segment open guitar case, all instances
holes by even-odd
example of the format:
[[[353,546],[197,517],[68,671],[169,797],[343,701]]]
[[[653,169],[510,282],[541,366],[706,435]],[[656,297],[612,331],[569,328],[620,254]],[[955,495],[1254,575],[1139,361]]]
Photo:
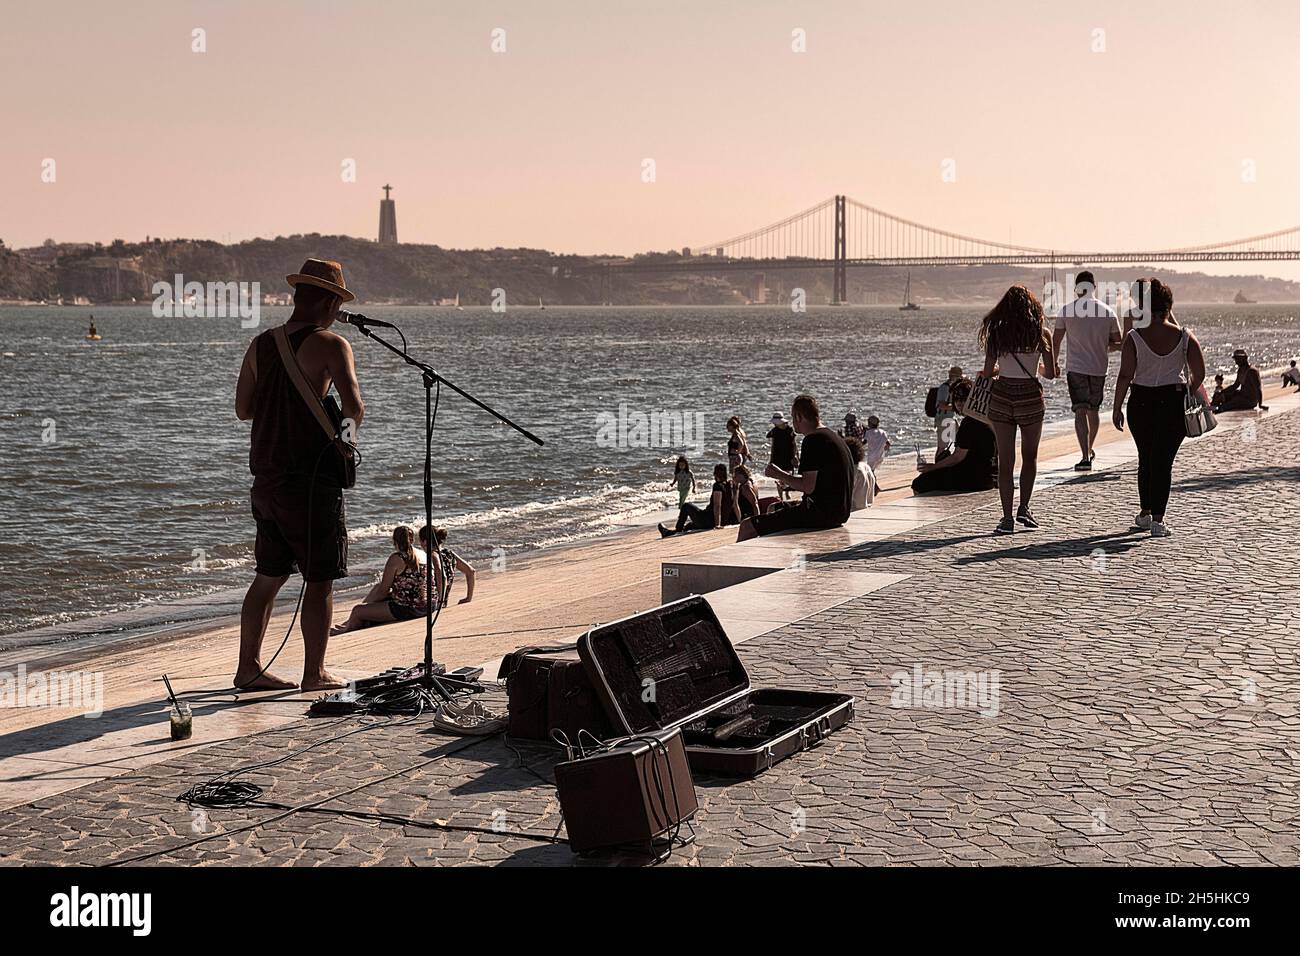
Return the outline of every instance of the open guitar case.
[[[747,672],[711,606],[704,597],[694,596],[590,630],[578,640],[578,652],[609,718],[620,733],[634,735],[681,729],[692,771],[734,777],[751,777],[792,755],[817,744],[853,718],[854,697],[841,693],[782,688],[753,689]]]

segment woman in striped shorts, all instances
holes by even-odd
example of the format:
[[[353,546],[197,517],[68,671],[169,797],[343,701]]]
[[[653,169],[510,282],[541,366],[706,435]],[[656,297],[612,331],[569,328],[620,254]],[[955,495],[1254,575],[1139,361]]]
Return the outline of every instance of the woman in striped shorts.
[[[979,344],[985,350],[984,377],[998,376],[992,382],[989,415],[997,443],[999,468],[998,483],[1004,516],[995,530],[1001,534],[1014,533],[1016,520],[1030,530],[1040,527],[1029,507],[1037,470],[1037,457],[1045,411],[1043,387],[1038,377],[1040,373],[1050,379],[1059,376],[1059,367],[1053,353],[1051,336],[1045,325],[1042,305],[1026,287],[1017,285],[1010,288],[991,312],[984,317],[979,335]],[[1015,445],[1017,427],[1021,434],[1020,505],[1013,520]]]

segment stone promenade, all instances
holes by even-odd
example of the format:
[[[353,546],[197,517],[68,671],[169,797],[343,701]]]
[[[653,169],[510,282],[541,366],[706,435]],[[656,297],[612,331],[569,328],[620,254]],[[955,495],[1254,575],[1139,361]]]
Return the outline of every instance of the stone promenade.
[[[895,583],[739,645],[754,684],[838,689],[858,696],[857,717],[828,741],[746,782],[699,778],[695,842],[674,852],[670,864],[1300,864],[1300,577],[1300,411],[1219,430],[1182,450],[1168,520],[1175,536],[1157,540],[1127,530],[1137,509],[1133,462],[1044,490],[1034,500],[1042,529],[1005,538],[990,534],[1000,513],[986,497],[950,520],[809,562],[809,576],[828,566],[908,575]],[[550,838],[562,821],[549,773],[555,752],[539,746],[447,738],[423,719],[376,719],[366,729],[293,757],[294,749],[359,725],[308,721],[207,748],[0,813],[0,863],[104,864],[158,852],[148,863],[318,865],[637,863],[631,856],[578,858]],[[290,759],[246,778],[267,788],[260,806],[195,814],[175,799],[186,787],[230,768],[286,756]],[[974,682],[983,693],[963,700],[937,693],[925,681],[936,674]]]

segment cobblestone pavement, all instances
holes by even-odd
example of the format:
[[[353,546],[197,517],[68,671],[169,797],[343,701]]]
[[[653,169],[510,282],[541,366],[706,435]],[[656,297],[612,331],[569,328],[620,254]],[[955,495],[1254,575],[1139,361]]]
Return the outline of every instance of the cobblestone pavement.
[[[1297,629],[1296,537],[1300,500],[1300,413],[1290,413],[1185,446],[1177,466],[1168,540],[1127,532],[1136,504],[1134,464],[1048,489],[1034,499],[1042,529],[1005,538],[991,536],[997,506],[985,505],[948,522],[810,563],[911,574],[906,580],[740,645],[754,684],[836,688],[859,697],[856,719],[820,746],[745,782],[699,779],[698,839],[672,856],[673,864],[1300,864],[1300,633]],[[545,747],[447,739],[422,720],[384,722],[248,777],[267,788],[264,806],[194,815],[174,797],[191,784],[245,763],[273,759],[337,731],[317,721],[198,750],[142,771],[16,808],[0,817],[0,862],[101,864],[173,848],[152,862],[380,865],[634,863],[633,857],[574,857],[565,845],[546,841],[560,823]],[[965,701],[903,700],[903,680],[917,669],[983,676],[985,697]],[[290,816],[280,809],[354,790]]]

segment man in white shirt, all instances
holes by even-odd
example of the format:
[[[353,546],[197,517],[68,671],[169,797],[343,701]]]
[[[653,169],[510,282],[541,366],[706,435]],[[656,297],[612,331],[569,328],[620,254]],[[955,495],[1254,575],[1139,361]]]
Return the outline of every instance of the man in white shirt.
[[[867,420],[868,426],[862,439],[866,449],[866,457],[867,463],[873,472],[878,470],[891,446],[888,434],[880,426],[880,420],[876,415],[870,415]]]
[[[1068,336],[1069,342],[1066,369],[1066,376],[1070,398],[1075,417],[1075,428],[1082,456],[1075,471],[1090,471],[1095,454],[1094,446],[1100,426],[1099,409],[1102,404],[1110,352],[1121,350],[1122,338],[1116,313],[1111,307],[1095,297],[1096,283],[1091,271],[1082,271],[1077,275],[1075,285],[1076,299],[1062,307],[1058,315],[1053,338],[1053,346],[1058,362],[1061,344]]]

